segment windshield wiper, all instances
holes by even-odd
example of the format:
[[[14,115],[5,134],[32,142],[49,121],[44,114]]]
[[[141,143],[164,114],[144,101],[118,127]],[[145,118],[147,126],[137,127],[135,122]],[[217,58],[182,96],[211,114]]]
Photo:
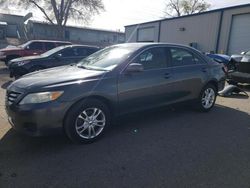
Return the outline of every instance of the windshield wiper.
[[[83,65],[77,65],[77,67],[89,70],[103,71],[107,71],[107,70],[99,68],[88,67]]]

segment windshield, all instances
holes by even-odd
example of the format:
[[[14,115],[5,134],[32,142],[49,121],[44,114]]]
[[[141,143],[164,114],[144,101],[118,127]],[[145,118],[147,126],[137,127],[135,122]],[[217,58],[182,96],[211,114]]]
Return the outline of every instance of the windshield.
[[[120,63],[124,60],[129,57],[133,50],[128,48],[129,47],[111,46],[113,47],[109,47],[97,52],[89,56],[78,63],[79,68],[80,67],[83,67],[87,69],[91,69],[104,70],[108,71],[114,69]]]
[[[244,54],[246,55],[250,55],[250,51],[249,51]]]
[[[42,54],[41,55],[41,56],[46,57],[50,56],[56,53],[57,52],[58,52],[65,48],[65,46],[61,46],[54,48]]]

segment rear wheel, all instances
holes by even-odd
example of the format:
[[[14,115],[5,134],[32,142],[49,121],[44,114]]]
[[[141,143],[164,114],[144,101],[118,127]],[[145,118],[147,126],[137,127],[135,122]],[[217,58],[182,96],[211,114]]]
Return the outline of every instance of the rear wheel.
[[[98,100],[94,99],[87,99],[75,105],[69,112],[65,120],[64,128],[66,134],[73,142],[78,143],[91,143],[98,139],[102,136],[104,132],[110,124],[110,113],[108,107],[102,102]]]
[[[201,92],[198,100],[198,109],[203,112],[206,112],[210,111],[213,107],[215,103],[217,95],[217,91],[216,87],[212,84],[209,84],[205,86]]]

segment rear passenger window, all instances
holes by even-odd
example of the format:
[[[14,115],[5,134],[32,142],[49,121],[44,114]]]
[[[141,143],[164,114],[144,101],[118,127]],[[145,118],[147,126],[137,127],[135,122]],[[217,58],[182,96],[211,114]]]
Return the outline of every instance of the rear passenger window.
[[[68,48],[64,50],[60,53],[61,55],[61,57],[73,57],[79,55],[77,53],[77,49],[75,48]]]
[[[141,54],[136,58],[135,62],[143,65],[145,70],[156,69],[163,68],[167,67],[167,57],[166,48],[160,47],[156,48],[153,48],[146,51]]]
[[[87,50],[86,48],[78,48],[77,51],[77,55],[80,56],[87,56],[88,55]]]
[[[188,51],[184,49],[176,48],[171,48],[170,51],[172,62],[173,66],[180,66],[191,65],[198,64],[202,63],[202,60],[201,60],[195,56],[195,55]]]
[[[33,42],[29,45],[29,49],[32,50],[43,50],[43,43],[39,42]]]
[[[45,48],[47,51],[52,49],[55,48],[55,44],[51,42],[46,42],[45,44]]]

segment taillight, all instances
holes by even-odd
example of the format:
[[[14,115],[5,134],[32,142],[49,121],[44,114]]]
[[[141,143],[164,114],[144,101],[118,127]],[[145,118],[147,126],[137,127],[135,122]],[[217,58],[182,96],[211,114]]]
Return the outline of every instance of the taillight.
[[[228,69],[226,65],[225,67],[224,63],[222,69],[224,72],[224,73],[228,73]]]

